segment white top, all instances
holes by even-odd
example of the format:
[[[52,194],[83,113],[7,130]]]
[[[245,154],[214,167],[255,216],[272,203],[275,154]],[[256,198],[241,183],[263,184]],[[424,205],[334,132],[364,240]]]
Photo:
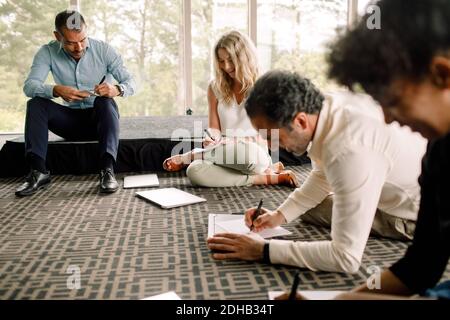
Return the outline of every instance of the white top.
[[[334,195],[331,229],[331,241],[298,242],[275,240],[270,241],[270,257],[272,262],[308,268],[314,270],[334,271],[352,273],[356,272],[359,268],[367,240],[370,232],[377,207],[388,214],[402,218],[416,220],[420,199],[420,189],[418,180],[421,170],[421,160],[426,150],[427,141],[407,127],[400,127],[397,122],[386,126],[381,108],[368,96],[341,92],[327,96],[320,114],[315,135],[308,149],[309,155],[313,163],[313,170],[302,186],[294,191],[279,208],[288,222],[293,220],[319,204],[333,191]]]
[[[213,84],[211,86],[212,90],[218,101],[218,113],[220,122],[221,130],[222,135],[229,137],[253,137],[258,135],[257,131],[252,125],[247,113],[245,109],[245,99],[242,100],[240,104],[237,103],[235,95],[232,100],[228,105],[224,100],[222,96],[216,89]]]

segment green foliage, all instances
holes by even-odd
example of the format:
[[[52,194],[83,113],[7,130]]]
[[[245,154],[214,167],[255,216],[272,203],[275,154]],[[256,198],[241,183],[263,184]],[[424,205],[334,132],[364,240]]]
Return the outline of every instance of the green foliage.
[[[121,116],[178,115],[185,114],[183,96],[183,54],[182,0],[81,0],[82,12],[86,19],[89,36],[108,42],[122,54],[126,65],[135,76],[139,89],[135,96],[119,100]],[[68,0],[0,0],[0,80],[3,84],[0,88],[0,131],[22,131],[26,101],[22,88],[34,55],[40,46],[47,43],[53,39],[54,20],[55,14],[68,8]],[[206,90],[211,77],[211,49],[220,34],[235,27],[235,25],[218,29],[213,20],[217,18],[213,0],[192,0],[192,40],[193,54],[192,59],[193,109],[195,115],[207,114],[207,105]],[[297,45],[294,51],[280,51],[275,44],[271,48],[271,67],[295,70],[311,78],[320,88],[330,88],[334,85],[326,80],[324,53],[310,52],[303,49],[301,35],[293,34],[296,38]],[[293,13],[296,23],[302,23],[303,19],[319,10],[341,16],[346,0],[293,0],[277,2],[275,9]],[[225,4],[221,1],[221,5],[241,9],[242,3],[230,2]],[[52,83],[50,76],[47,82]]]
[[[273,69],[281,69],[294,71],[305,77],[310,79],[319,88],[323,90],[332,90],[337,88],[337,85],[328,79],[326,75],[327,73],[327,66],[324,53],[302,53],[299,55],[290,53],[276,53],[274,56]]]

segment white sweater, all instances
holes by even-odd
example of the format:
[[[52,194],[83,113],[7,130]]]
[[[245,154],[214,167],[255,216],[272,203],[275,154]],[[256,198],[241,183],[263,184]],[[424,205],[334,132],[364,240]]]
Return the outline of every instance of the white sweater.
[[[321,203],[330,193],[334,193],[331,230],[331,241],[298,242],[279,240],[270,240],[270,258],[272,263],[292,265],[317,270],[353,273],[359,269],[366,243],[370,233],[377,207],[388,214],[405,219],[416,220],[420,199],[420,189],[418,180],[421,170],[421,160],[426,150],[427,141],[406,127],[400,127],[397,122],[386,126],[381,108],[369,96],[341,92],[327,95],[318,122],[314,138],[307,150],[313,164],[313,170],[302,186],[294,191],[279,208],[288,222],[295,219]]]

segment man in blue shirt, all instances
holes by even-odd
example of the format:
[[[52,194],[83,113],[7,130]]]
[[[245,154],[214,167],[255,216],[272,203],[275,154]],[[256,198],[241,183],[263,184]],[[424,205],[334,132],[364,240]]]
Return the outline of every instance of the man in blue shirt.
[[[25,140],[26,156],[31,168],[25,182],[16,191],[16,196],[28,196],[45,187],[50,183],[50,172],[47,171],[45,163],[48,143],[48,130],[68,140],[99,140],[100,180],[100,192],[111,193],[117,191],[118,185],[114,175],[113,166],[116,160],[119,141],[119,115],[118,108],[113,98],[132,96],[135,91],[135,84],[132,76],[123,65],[122,57],[110,46],[104,42],[88,38],[86,24],[82,15],[75,11],[63,11],[56,16],[54,34],[57,39],[41,47],[34,58],[30,73],[24,84],[24,93],[32,99],[28,101],[25,128]],[[56,84],[45,84],[50,71]],[[63,105],[53,102],[58,96],[64,100]],[[117,81],[117,85],[111,84],[113,78]]]

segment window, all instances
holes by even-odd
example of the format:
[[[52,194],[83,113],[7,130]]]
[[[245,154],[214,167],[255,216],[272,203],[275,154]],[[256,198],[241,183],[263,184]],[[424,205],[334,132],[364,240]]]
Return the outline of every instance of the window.
[[[23,132],[24,126],[26,103],[27,99],[24,95],[22,89],[34,55],[38,48],[52,39],[53,24],[55,13],[63,10],[67,8],[68,0],[57,0],[35,1],[31,4],[29,0],[16,0],[12,1],[0,0],[0,81],[2,84],[0,87],[0,132]]]
[[[326,64],[325,60],[326,44],[336,36],[336,28],[347,26],[347,0],[259,0],[258,5],[258,21],[265,21],[258,25],[258,50],[260,62],[263,71],[274,69],[286,69],[296,71],[309,78],[321,89],[331,89],[336,86],[326,78]]]
[[[192,0],[192,60],[193,105],[192,107],[195,114],[208,114],[207,93],[207,88],[213,72],[211,64],[213,46],[220,36],[227,31],[234,30],[238,30],[244,33],[248,33],[247,0]]]
[[[0,0],[0,80],[4,84],[0,88],[0,132],[23,132],[26,98],[21,91],[34,55],[39,47],[53,39],[53,23],[55,14],[71,6],[79,6],[87,21],[90,36],[107,41],[122,54],[126,65],[135,76],[139,87],[137,96],[118,100],[122,116],[183,115],[189,107],[196,115],[207,115],[207,86],[212,77],[211,56],[214,43],[222,33],[234,29],[256,36],[262,72],[275,68],[295,70],[310,78],[322,89],[330,89],[336,86],[326,78],[325,52],[327,42],[334,38],[336,27],[345,27],[347,22],[347,10],[350,2],[361,14],[369,0],[142,0],[33,0]]]
[[[367,10],[368,5],[372,2],[374,1],[372,0],[358,0],[358,15],[361,16],[365,15]]]
[[[82,0],[81,5],[81,11],[87,21],[90,36],[108,42],[121,53],[126,67],[134,74],[138,87],[138,92],[135,96],[124,99],[117,99],[122,116],[157,116],[162,115],[167,116],[184,114],[184,105],[180,102],[183,93],[179,90],[181,78],[180,62],[183,58],[183,51],[179,44],[181,20],[181,0],[160,1],[150,0]]]

